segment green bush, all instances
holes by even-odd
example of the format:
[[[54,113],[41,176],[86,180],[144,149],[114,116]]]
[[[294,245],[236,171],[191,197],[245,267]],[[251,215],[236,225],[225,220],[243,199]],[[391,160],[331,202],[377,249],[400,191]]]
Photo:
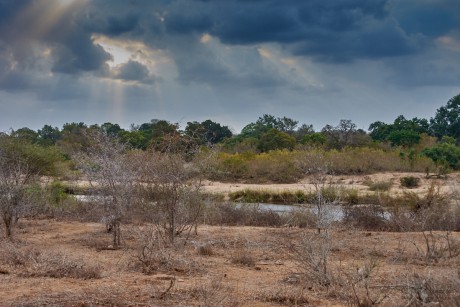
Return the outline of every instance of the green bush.
[[[401,186],[408,188],[415,188],[419,186],[420,180],[419,178],[411,176],[405,176],[407,177],[402,177],[400,180]]]

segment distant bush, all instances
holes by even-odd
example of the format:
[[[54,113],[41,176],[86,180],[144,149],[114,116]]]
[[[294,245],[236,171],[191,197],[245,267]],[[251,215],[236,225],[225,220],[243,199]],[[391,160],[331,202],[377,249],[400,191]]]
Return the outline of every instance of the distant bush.
[[[239,181],[257,183],[273,182],[278,183],[289,183],[296,182],[318,167],[318,162],[328,166],[328,172],[335,174],[369,174],[379,172],[392,171],[399,172],[408,171],[425,172],[430,169],[435,169],[435,164],[430,158],[423,156],[410,160],[396,150],[386,150],[365,147],[361,148],[346,148],[342,150],[332,150],[328,151],[321,149],[287,151],[288,150],[277,150],[259,154],[249,152],[240,154],[220,153],[215,161],[214,170],[209,179],[225,181]]]
[[[385,192],[390,190],[393,184],[391,181],[377,181],[379,182],[374,182],[369,185],[369,189],[372,191],[383,191]]]
[[[413,188],[418,187],[420,182],[420,178],[419,178],[412,176],[405,176],[407,177],[402,177],[400,180],[401,186],[408,188]]]

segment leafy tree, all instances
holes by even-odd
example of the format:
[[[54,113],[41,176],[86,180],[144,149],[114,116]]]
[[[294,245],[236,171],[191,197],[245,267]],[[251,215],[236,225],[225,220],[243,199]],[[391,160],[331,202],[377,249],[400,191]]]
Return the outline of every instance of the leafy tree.
[[[54,148],[45,148],[16,137],[3,134],[0,137],[0,216],[5,227],[6,236],[11,237],[14,223],[25,213],[30,204],[27,192],[28,188],[38,181],[40,176],[45,175],[55,175],[59,172],[55,162],[62,161],[62,155]]]
[[[446,105],[438,109],[434,117],[430,119],[430,127],[431,131],[434,135],[440,139],[444,136],[448,136],[452,137],[456,139],[457,143],[460,143],[460,93],[449,100]]]
[[[262,135],[259,141],[258,148],[261,152],[267,152],[273,150],[282,149],[286,149],[290,150],[294,149],[296,142],[295,138],[284,132],[282,132],[274,128],[272,128],[266,132]]]
[[[381,141],[379,142],[389,141],[392,146],[404,146],[409,147],[419,143],[423,134],[427,134],[429,131],[429,122],[425,119],[420,119],[416,117],[410,120],[406,119],[403,115],[399,115],[392,124],[388,124],[378,121],[373,123],[369,126],[370,136],[374,141]]]
[[[249,137],[254,137],[259,139],[262,135],[270,129],[276,129],[276,130],[290,134],[293,134],[298,123],[298,121],[285,117],[281,118],[277,118],[272,115],[265,114],[259,118],[255,123],[251,123],[245,126],[242,130],[241,134],[244,138]]]
[[[61,134],[61,138],[58,143],[65,153],[68,154],[90,147],[90,141],[87,136],[87,130],[89,129],[87,125],[82,122],[78,123],[73,122],[64,124]]]
[[[37,130],[38,136],[38,143],[45,146],[51,146],[56,144],[61,138],[61,132],[58,127],[53,127],[49,125],[44,125],[42,129]]]
[[[113,136],[117,136],[118,135],[123,131],[125,131],[117,124],[113,124],[109,122],[107,122],[101,125],[102,132],[103,131],[109,135]]]
[[[307,145],[314,147],[319,147],[324,146],[327,142],[328,139],[327,136],[322,133],[312,133],[306,135],[302,138],[301,143]]]
[[[421,138],[420,134],[412,130],[395,130],[390,133],[387,138],[391,143],[392,146],[402,146],[409,147],[419,143]]]
[[[430,148],[423,150],[422,154],[432,159],[437,165],[442,167],[446,166],[452,169],[456,170],[460,169],[460,148],[456,146],[451,141],[447,140],[446,142],[442,142]]]
[[[376,121],[369,126],[368,130],[370,131],[370,135],[373,140],[382,142],[387,140],[388,135],[392,132],[392,125],[389,125],[380,121]]]
[[[222,126],[218,123],[212,121],[208,119],[208,120],[199,123],[195,121],[193,122],[188,122],[185,130],[185,134],[190,137],[196,140],[200,144],[216,144],[222,142],[224,139],[232,137],[232,133],[227,126]]]
[[[36,143],[38,140],[38,133],[31,129],[26,127],[25,127],[14,131],[15,130],[12,131],[11,136],[24,140],[31,143]]]
[[[304,124],[298,128],[295,132],[295,135],[296,139],[301,140],[306,136],[311,134],[315,133],[313,126],[314,125],[310,125]]]

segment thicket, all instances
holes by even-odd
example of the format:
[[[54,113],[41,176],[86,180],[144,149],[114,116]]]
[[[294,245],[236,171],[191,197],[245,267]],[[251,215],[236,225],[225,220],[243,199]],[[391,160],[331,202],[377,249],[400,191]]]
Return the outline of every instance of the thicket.
[[[431,159],[421,156],[412,160],[402,156],[398,151],[369,148],[363,148],[345,148],[341,150],[333,150],[315,149],[306,151],[298,150],[291,151],[279,150],[257,154],[249,152],[239,154],[219,153],[214,164],[215,172],[211,174],[210,179],[225,181],[239,181],[263,183],[267,182],[290,183],[297,181],[305,176],[304,169],[314,168],[316,162],[320,159],[328,166],[330,173],[338,175],[347,174],[368,174],[387,171],[402,172],[414,171],[418,172],[435,171],[436,167]]]

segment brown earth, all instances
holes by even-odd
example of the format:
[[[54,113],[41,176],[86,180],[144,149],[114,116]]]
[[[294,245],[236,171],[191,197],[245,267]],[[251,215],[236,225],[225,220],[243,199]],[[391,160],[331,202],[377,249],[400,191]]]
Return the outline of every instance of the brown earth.
[[[305,305],[326,306],[353,306],[368,299],[380,302],[384,306],[403,306],[416,296],[418,287],[422,296],[426,293],[426,304],[442,301],[444,306],[453,306],[460,303],[460,255],[460,233],[450,233],[453,257],[445,250],[436,257],[426,259],[424,239],[421,233],[365,232],[342,228],[331,229],[331,253],[327,267],[331,280],[330,285],[323,285],[305,271],[293,255],[291,247],[300,244],[302,237],[315,234],[312,230],[284,228],[230,227],[200,226],[197,235],[192,235],[185,246],[181,243],[174,248],[168,247],[161,250],[171,254],[169,259],[173,265],[166,265],[146,274],[136,260],[137,250],[141,244],[135,234],[142,226],[124,226],[123,249],[111,249],[111,235],[106,233],[104,225],[92,223],[67,222],[50,220],[23,220],[16,231],[14,242],[0,241],[0,306],[281,306]],[[50,277],[48,271],[57,263],[63,271],[70,267],[81,269],[86,268],[100,273],[99,278],[85,279],[89,274]],[[444,233],[436,232],[437,248],[445,247],[443,239]]]
[[[337,226],[330,230],[330,254],[327,258],[327,283],[322,282],[306,269],[308,253],[304,252],[311,242],[302,238],[314,238],[315,230],[291,228],[200,226],[197,235],[192,234],[185,244],[182,236],[175,247],[155,246],[152,259],[162,259],[149,271],[139,261],[139,252],[145,245],[138,234],[145,234],[148,225],[123,225],[123,248],[114,250],[111,245],[111,234],[106,233],[103,224],[44,219],[40,220],[21,220],[15,229],[13,242],[7,241],[0,229],[0,306],[296,306],[371,306],[373,302],[385,306],[416,306],[423,305],[460,306],[460,232],[410,233],[372,232]],[[402,193],[407,190],[399,185],[399,178],[410,175],[420,177],[422,185],[413,191],[424,193],[434,179],[425,179],[423,174],[386,173],[366,176],[335,176],[334,183],[354,188],[364,193],[369,190],[366,182],[393,181],[392,193]],[[259,185],[207,182],[204,190],[213,193],[226,193],[247,188],[270,190],[303,190],[311,188],[311,178],[306,178],[301,183],[286,185]],[[447,180],[436,180],[445,192],[458,192],[460,174],[451,174]],[[317,257],[321,250],[315,247],[314,253]]]

